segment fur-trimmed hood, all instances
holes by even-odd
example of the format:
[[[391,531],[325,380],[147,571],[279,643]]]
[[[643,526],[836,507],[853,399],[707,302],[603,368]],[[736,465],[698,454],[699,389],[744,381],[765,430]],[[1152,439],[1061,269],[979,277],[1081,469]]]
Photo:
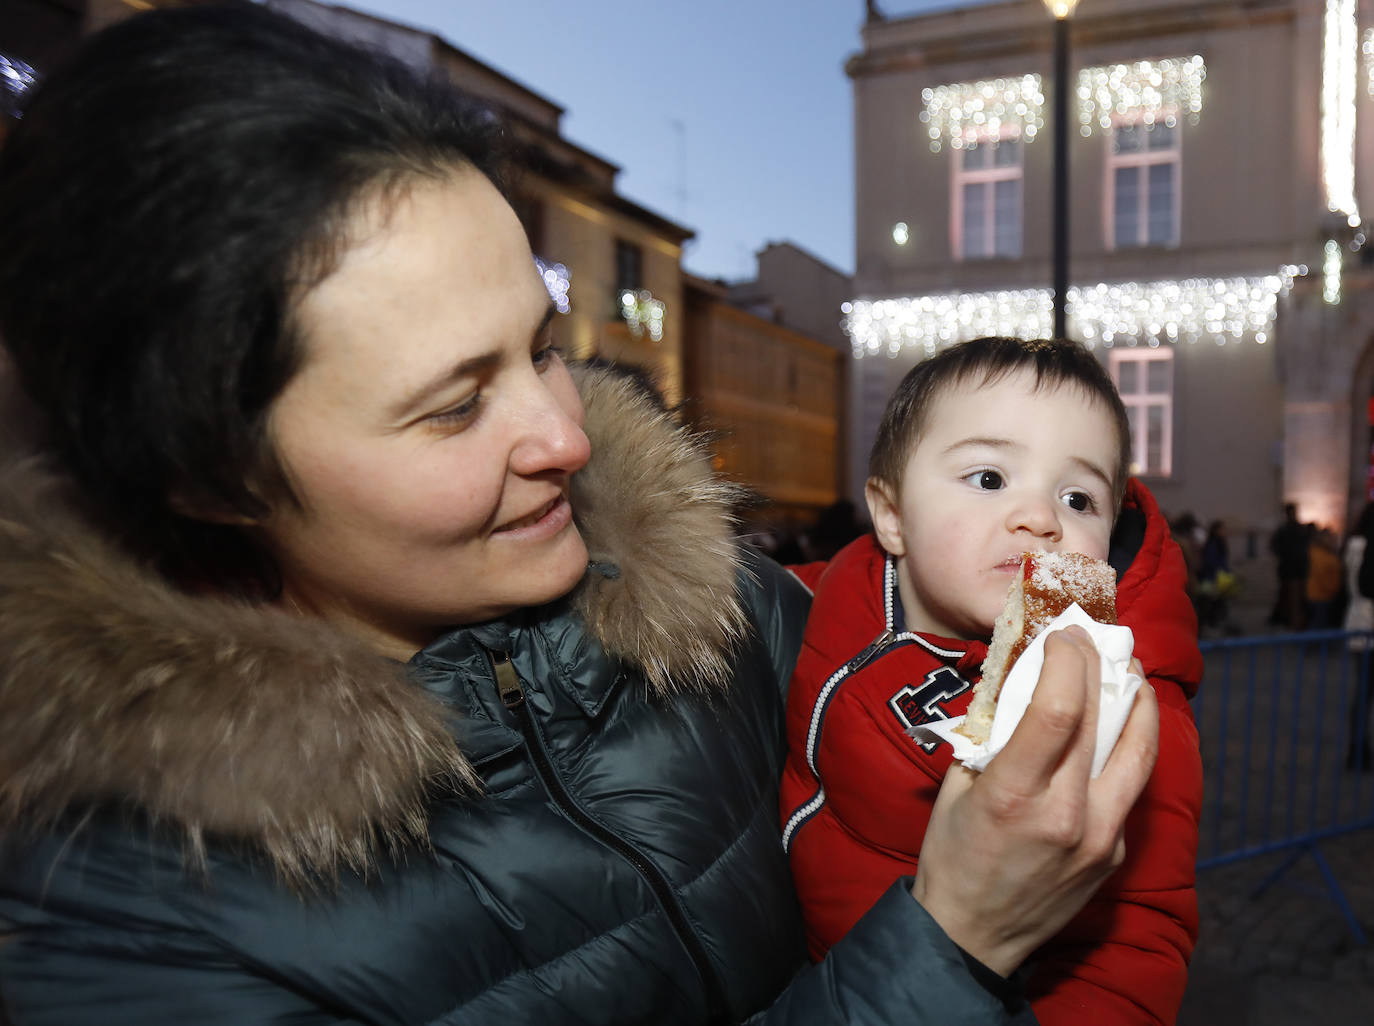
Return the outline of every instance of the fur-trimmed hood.
[[[367,866],[380,848],[425,841],[425,794],[436,788],[477,788],[476,777],[445,723],[446,709],[406,678],[404,669],[325,623],[212,597],[187,597],[112,547],[63,501],[63,485],[30,456],[0,468],[0,829],[38,828],[80,805],[110,801],[130,805],[184,832],[194,853],[211,834],[253,844],[289,878]],[[573,505],[594,565],[573,597],[578,611],[609,653],[639,667],[657,692],[722,687],[728,679],[729,653],[746,622],[734,589],[738,562],[730,528],[736,490],[715,479],[705,449],[634,383],[606,370],[581,370],[577,376],[586,406],[593,460],[574,478]]]

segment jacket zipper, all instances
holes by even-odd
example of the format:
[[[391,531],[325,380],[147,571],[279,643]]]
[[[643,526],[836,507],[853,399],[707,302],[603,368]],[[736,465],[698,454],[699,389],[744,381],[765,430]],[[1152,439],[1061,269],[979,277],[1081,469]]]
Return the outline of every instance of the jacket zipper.
[[[844,680],[892,647],[900,639],[892,630],[884,628],[874,640],[830,675],[823,685],[814,703],[806,737],[804,756],[811,773],[820,781],[816,763],[823,712],[828,705],[831,696]],[[788,815],[782,826],[781,841],[784,851],[790,854],[792,841],[797,830],[817,812],[825,802],[825,790],[818,785],[816,792]]]
[[[885,628],[871,643],[844,666],[845,677],[860,669],[882,652],[882,650],[893,642],[896,637],[893,631]]]
[[[516,716],[537,773],[548,794],[562,813],[582,829],[623,858],[647,882],[667,916],[678,938],[694,964],[703,982],[711,1021],[725,1021],[727,1008],[724,989],[702,943],[691,926],[668,880],[649,860],[630,843],[593,818],[576,804],[563,785],[553,765],[524,694],[519,678],[506,651],[489,651],[494,668],[499,694],[503,705]]]

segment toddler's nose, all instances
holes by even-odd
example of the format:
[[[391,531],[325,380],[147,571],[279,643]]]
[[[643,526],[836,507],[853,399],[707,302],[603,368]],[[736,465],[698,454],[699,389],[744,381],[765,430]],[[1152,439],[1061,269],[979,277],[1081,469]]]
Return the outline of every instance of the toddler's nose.
[[[1039,497],[1026,496],[1015,502],[1009,512],[1007,524],[1008,529],[1014,533],[1027,533],[1038,539],[1057,541],[1063,536],[1058,504],[1051,500]]]

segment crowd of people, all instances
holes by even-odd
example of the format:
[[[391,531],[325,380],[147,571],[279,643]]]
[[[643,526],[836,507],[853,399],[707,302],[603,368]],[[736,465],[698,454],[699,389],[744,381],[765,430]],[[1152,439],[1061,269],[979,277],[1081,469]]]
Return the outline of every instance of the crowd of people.
[[[1275,564],[1275,598],[1264,624],[1272,629],[1295,632],[1337,629],[1365,629],[1356,576],[1359,560],[1352,571],[1347,568],[1351,551],[1358,550],[1361,560],[1365,541],[1374,527],[1374,516],[1368,508],[1343,539],[1332,527],[1301,521],[1295,503],[1284,506],[1283,522],[1268,538],[1268,551]],[[1169,518],[1170,528],[1189,566],[1189,586],[1201,631],[1223,634],[1242,634],[1245,628],[1234,615],[1234,604],[1245,586],[1234,564],[1229,532],[1225,520],[1211,520],[1205,527],[1192,512],[1186,512]],[[1252,538],[1247,549],[1259,549]]]

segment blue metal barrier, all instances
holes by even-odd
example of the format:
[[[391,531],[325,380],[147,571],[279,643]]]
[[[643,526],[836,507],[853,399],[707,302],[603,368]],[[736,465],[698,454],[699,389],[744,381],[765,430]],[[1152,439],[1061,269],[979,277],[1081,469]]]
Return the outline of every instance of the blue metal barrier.
[[[1289,855],[1255,890],[1256,895],[1278,880],[1305,854],[1314,858],[1329,896],[1339,907],[1358,943],[1366,943],[1365,934],[1319,846],[1324,839],[1374,826],[1374,769],[1368,761],[1371,738],[1371,661],[1374,656],[1374,632],[1316,631],[1306,633],[1203,641],[1200,645],[1206,664],[1203,685],[1193,703],[1201,745],[1204,773],[1204,804],[1200,826],[1198,870],[1203,870],[1282,850]]]

